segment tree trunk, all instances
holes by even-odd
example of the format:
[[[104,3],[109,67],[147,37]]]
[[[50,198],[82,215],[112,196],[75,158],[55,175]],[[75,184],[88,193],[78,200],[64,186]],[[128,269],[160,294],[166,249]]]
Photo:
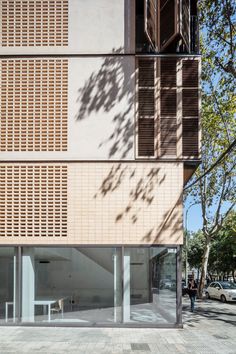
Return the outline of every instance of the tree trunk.
[[[207,238],[203,256],[202,260],[201,275],[199,287],[198,292],[199,298],[202,299],[203,295],[203,289],[205,285],[205,282],[207,271],[208,262],[210,249],[211,243],[211,242],[210,238]]]

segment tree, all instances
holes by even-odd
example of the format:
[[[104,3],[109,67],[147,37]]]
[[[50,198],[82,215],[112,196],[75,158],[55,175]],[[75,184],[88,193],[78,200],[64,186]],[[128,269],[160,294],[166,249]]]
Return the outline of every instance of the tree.
[[[236,212],[231,212],[225,221],[221,230],[217,238],[213,243],[211,253],[209,259],[209,268],[213,271],[217,272],[218,274],[222,273],[223,274],[232,275],[235,282],[236,260]]]
[[[208,54],[210,54],[218,71],[220,71],[223,75],[228,74],[228,78],[232,77],[236,78],[235,46],[235,25],[236,3],[230,0],[199,0],[199,20],[204,36],[204,41],[208,49]]]
[[[205,239],[201,231],[197,231],[197,232],[192,234],[188,244],[188,261],[190,268],[196,268],[198,271],[201,267],[201,263],[202,257],[204,251],[204,247]]]
[[[212,274],[223,275],[227,274],[233,276],[236,282],[234,275],[236,271],[236,212],[231,212],[228,216],[224,221],[223,225],[217,236],[212,243],[211,250],[209,257],[208,270],[207,277],[212,279]],[[195,268],[200,271],[202,261],[202,257],[204,252],[205,244],[206,240],[201,230],[190,234],[189,236],[188,247],[188,261],[190,268]]]
[[[202,163],[195,175],[195,179],[203,175],[209,168],[228,147],[232,143],[236,136],[236,97],[235,93],[236,81],[235,55],[236,49],[236,22],[235,18],[236,10],[236,4],[228,0],[209,1],[203,0],[200,3],[200,26],[202,30],[201,51],[203,56],[202,75],[202,159]],[[236,154],[231,152],[209,173],[202,178],[193,186],[188,191],[188,196],[191,196],[196,203],[200,204],[201,208],[203,223],[202,232],[205,240],[202,260],[199,293],[201,298],[207,271],[209,256],[212,243],[218,236],[220,231],[223,227],[224,221],[236,205]]]

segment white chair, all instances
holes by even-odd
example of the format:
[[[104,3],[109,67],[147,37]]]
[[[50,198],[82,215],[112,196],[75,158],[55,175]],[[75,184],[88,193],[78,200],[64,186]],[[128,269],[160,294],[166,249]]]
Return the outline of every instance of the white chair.
[[[60,299],[56,302],[54,307],[51,307],[51,313],[53,313],[57,314],[61,313],[61,317],[63,318],[64,314],[64,299],[62,299],[64,298]]]

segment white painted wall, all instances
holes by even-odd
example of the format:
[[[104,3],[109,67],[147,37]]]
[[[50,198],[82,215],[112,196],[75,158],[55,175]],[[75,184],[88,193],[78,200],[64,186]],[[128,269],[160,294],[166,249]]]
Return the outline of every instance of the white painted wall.
[[[93,160],[134,159],[134,122],[135,116],[134,105],[135,83],[134,72],[135,74],[135,62],[133,57],[103,57],[89,58],[70,59],[69,72],[69,77],[68,118],[69,124],[68,128],[69,140],[68,154],[72,159]]]

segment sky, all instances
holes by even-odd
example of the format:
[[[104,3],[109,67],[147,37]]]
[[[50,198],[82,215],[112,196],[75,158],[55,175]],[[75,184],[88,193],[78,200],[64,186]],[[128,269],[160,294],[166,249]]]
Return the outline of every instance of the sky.
[[[199,205],[192,205],[193,201],[189,197],[188,200],[185,204],[184,211],[184,228],[185,228],[189,231],[190,231],[194,232],[202,228],[202,222],[201,209]]]
[[[191,205],[193,204],[193,200],[192,198],[188,198],[186,202],[184,204],[184,228],[188,231],[193,232],[197,231],[202,228],[202,220],[201,209],[200,205]],[[223,213],[226,212],[230,204],[226,201],[221,209]],[[212,211],[216,210],[216,206],[215,209],[213,206]],[[236,208],[233,209],[236,210]]]

